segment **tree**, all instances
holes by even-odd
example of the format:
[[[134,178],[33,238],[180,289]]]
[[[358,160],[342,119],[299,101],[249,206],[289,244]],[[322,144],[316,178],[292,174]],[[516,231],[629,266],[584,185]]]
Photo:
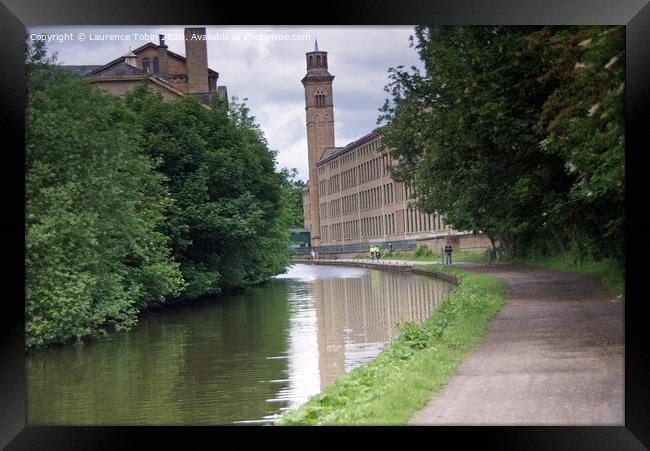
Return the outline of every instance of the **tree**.
[[[146,80],[124,98],[108,95],[87,81],[59,69],[41,42],[26,48],[27,87],[26,172],[26,342],[27,348],[100,334],[111,328],[127,328],[136,323],[139,313],[154,304],[178,297],[191,298],[219,293],[225,287],[239,287],[265,280],[284,271],[291,258],[288,251],[288,225],[295,220],[295,173],[275,171],[275,152],[270,150],[260,129],[244,103],[214,98],[209,109],[189,95],[167,103],[159,94],[148,90]]]
[[[424,73],[399,67],[390,70],[391,81],[386,89],[390,96],[383,108],[378,122],[385,121],[383,145],[399,163],[392,169],[393,177],[411,187],[417,206],[425,211],[441,213],[453,228],[485,233],[512,255],[540,251],[564,250],[567,240],[576,246],[605,237],[605,229],[615,234],[622,220],[622,210],[613,204],[620,199],[623,172],[621,134],[622,109],[616,101],[622,81],[621,72],[603,70],[604,59],[610,58],[610,68],[623,58],[618,29],[562,27],[492,27],[416,27],[414,43],[425,66]],[[592,179],[591,192],[608,193],[602,211],[576,210],[576,192],[584,193],[584,177],[575,176],[566,157],[573,151],[573,159],[583,162],[575,153],[586,155],[579,148],[593,148],[596,139],[605,157],[588,158],[581,167],[598,166],[602,171]],[[601,99],[613,99],[602,104],[607,111],[598,125],[586,110]],[[589,36],[600,36],[591,55],[578,45]],[[586,58],[593,73],[585,71],[576,77],[574,67],[579,58]],[[602,131],[600,136],[583,134],[591,128]],[[565,128],[562,117],[576,115]],[[600,231],[589,224],[610,224]],[[577,95],[581,106],[575,107]]]
[[[179,293],[183,283],[178,264],[172,260],[168,239],[162,231],[163,215],[171,200],[151,159],[139,153],[136,118],[119,99],[102,92],[85,81],[69,75],[51,64],[41,44],[27,52],[26,159],[26,281],[26,347],[38,346],[53,342],[61,342],[103,332],[108,328],[128,327],[136,322],[138,312],[151,302],[160,302]]]
[[[302,228],[304,224],[303,197],[303,191],[306,183],[298,178],[298,170],[294,168],[290,169],[284,167],[280,172],[282,179],[282,189],[283,203],[287,210],[287,217],[286,228]]]
[[[580,253],[597,257],[612,256],[624,262],[625,148],[624,139],[625,35],[623,27],[582,27],[578,29],[558,30],[547,50],[547,58],[553,62],[543,77],[553,80],[556,88],[544,104],[537,126],[544,137],[539,146],[543,152],[562,162],[565,171],[572,181],[563,203],[557,204],[551,212],[562,211],[563,221]]]
[[[175,203],[166,216],[166,230],[172,241],[173,252],[189,285],[182,296],[190,298],[219,293],[223,287],[237,287],[263,280],[284,270],[290,259],[286,248],[288,238],[282,218],[281,175],[274,170],[275,154],[269,150],[262,134],[245,105],[233,101],[230,105],[218,98],[214,98],[210,109],[202,107],[196,99],[185,97],[170,102],[164,101],[161,96],[147,90],[144,85],[126,97],[127,104],[136,113],[144,134],[142,151],[161,162],[160,169],[167,179],[167,185]]]

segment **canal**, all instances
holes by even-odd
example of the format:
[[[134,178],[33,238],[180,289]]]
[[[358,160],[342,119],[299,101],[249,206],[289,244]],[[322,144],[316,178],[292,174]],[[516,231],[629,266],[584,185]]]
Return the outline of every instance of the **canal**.
[[[287,273],[238,294],[203,300],[151,314],[130,331],[109,334],[84,345],[48,349],[28,354],[27,361],[27,425],[187,425],[254,424],[272,421],[287,410],[296,408],[339,376],[372,359],[391,339],[400,320],[422,321],[427,318],[450,286],[447,282],[407,272],[391,272],[361,268],[296,264]]]

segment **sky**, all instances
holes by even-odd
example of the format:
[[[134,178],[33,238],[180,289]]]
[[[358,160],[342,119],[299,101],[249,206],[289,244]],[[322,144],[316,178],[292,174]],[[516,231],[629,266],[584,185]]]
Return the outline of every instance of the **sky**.
[[[344,146],[376,128],[379,111],[387,96],[384,87],[388,81],[388,67],[402,66],[422,68],[415,49],[410,46],[409,37],[413,32],[412,26],[370,26],[354,27],[330,26],[206,26],[208,59],[209,67],[220,73],[218,84],[227,86],[229,96],[244,99],[256,121],[261,127],[271,149],[277,151],[277,167],[297,168],[300,179],[307,180],[308,174],[304,95],[303,87],[300,81],[306,72],[305,53],[314,49],[314,40],[318,41],[319,50],[328,52],[329,72],[335,76],[333,88],[336,147]],[[148,42],[158,43],[158,34],[164,34],[169,50],[184,56],[183,26],[135,27],[60,26],[56,27],[30,27],[27,34],[29,39],[48,39],[47,48],[57,54],[59,64],[78,65],[99,65],[104,64]]]

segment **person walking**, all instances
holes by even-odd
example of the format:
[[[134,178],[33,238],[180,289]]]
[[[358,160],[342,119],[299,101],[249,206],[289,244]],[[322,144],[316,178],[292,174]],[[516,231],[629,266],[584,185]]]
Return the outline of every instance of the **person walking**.
[[[452,250],[453,252],[451,245],[448,243],[447,243],[444,249],[445,257],[445,263],[450,265],[451,263],[452,265]]]

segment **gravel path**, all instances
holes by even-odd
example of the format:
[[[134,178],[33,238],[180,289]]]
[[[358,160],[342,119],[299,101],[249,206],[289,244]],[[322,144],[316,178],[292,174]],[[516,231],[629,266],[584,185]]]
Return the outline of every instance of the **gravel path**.
[[[598,280],[585,275],[522,266],[513,264],[483,265],[462,264],[457,265],[502,278],[507,284],[506,305],[493,319],[488,333],[474,351],[459,367],[446,386],[411,420],[410,424],[421,425],[624,425],[624,302],[602,289]]]

